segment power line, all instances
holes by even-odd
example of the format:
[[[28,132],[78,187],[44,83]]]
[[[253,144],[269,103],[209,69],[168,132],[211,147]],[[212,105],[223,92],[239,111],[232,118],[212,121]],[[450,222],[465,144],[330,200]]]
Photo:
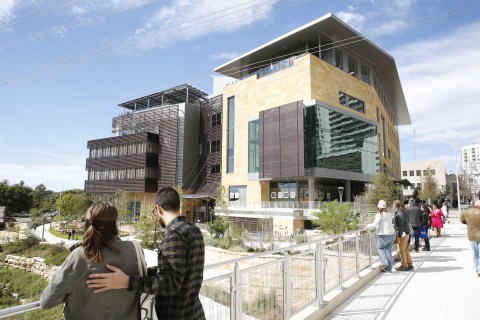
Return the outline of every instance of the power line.
[[[120,100],[124,101],[133,99],[131,98],[146,95],[154,91],[158,91],[162,89],[154,89],[152,90],[147,90],[142,93],[134,95],[133,94],[126,96],[110,99],[106,101],[97,103],[84,107],[72,110],[64,110],[64,111],[47,114],[41,117],[35,117],[31,119],[26,119],[5,125],[2,127],[7,127],[17,125],[23,123],[28,123],[35,122],[44,118],[50,118],[57,115],[78,113],[106,106],[105,104],[112,104],[117,102]],[[474,6],[476,7],[465,9],[466,6],[462,6],[429,16],[408,26],[384,28],[384,30],[396,31],[414,27],[433,20],[434,16],[438,19],[444,18],[459,13],[458,10],[460,8],[462,12],[476,8],[480,5]],[[323,50],[327,50],[324,47],[328,46],[329,49],[346,45],[365,40],[364,36],[356,36],[349,38],[340,40],[329,44],[325,44],[318,47],[310,48],[312,53],[319,53]],[[257,68],[270,65],[271,63],[270,59],[264,59],[266,60],[256,62],[251,64],[243,65],[242,68],[253,66]],[[194,84],[209,80],[210,80],[210,76],[206,76],[202,75],[188,80],[186,82]],[[236,73],[240,67],[236,68],[232,68],[224,71],[223,74],[230,75]],[[276,57],[280,59],[283,57],[291,56],[292,54],[280,56]],[[165,86],[173,86],[176,84],[170,83]],[[296,53],[303,53],[305,50],[301,50]],[[480,3],[480,1],[477,1],[473,3]]]
[[[52,27],[48,29],[38,32],[22,37],[6,41],[0,42],[0,48],[4,48],[28,41],[29,40],[35,39],[48,34],[57,32],[68,28],[77,25],[84,23],[103,19],[103,18],[123,12],[139,6],[134,5],[133,6],[125,7],[124,8],[107,11],[100,15],[91,16],[89,17],[80,19],[67,24]]]
[[[18,24],[33,20],[37,18],[69,7],[87,0],[68,0],[66,1],[61,1],[51,6],[32,12],[20,17],[11,19],[4,22],[0,23],[0,28],[8,28]]]
[[[202,21],[201,19],[233,9],[254,2],[258,2],[258,0],[252,0],[250,1],[197,18],[182,22],[166,28],[150,32],[134,38],[107,46],[78,56],[60,61],[53,64],[22,73],[17,75],[6,77],[0,79],[0,86],[5,86],[17,83],[34,80],[46,77],[50,75],[71,70],[80,66],[94,63],[100,61],[107,60],[133,52],[141,48],[139,40],[150,41],[159,38],[164,40],[158,44],[165,44],[171,41],[171,35],[189,29],[191,29],[208,22],[217,20],[217,24],[225,25],[225,21],[218,21],[219,18],[224,18],[233,14],[257,7],[266,3],[275,1],[277,0],[267,0],[254,5],[225,14],[220,17],[215,17]],[[276,11],[311,0],[288,0],[276,9],[271,11]],[[230,23],[244,20],[243,16],[238,18],[228,20]],[[199,21],[198,23],[181,27],[187,23]],[[163,31],[167,31],[171,29],[175,30],[166,34],[162,34]],[[269,12],[270,10],[264,10],[255,13]]]

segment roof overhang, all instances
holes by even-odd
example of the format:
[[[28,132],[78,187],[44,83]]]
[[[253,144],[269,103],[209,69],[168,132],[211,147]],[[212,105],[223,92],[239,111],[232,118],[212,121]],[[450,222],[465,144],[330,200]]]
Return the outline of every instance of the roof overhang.
[[[239,79],[250,70],[256,70],[266,65],[274,57],[285,51],[285,48],[295,47],[299,42],[318,43],[321,38],[322,49],[338,47],[344,47],[366,60],[370,62],[375,66],[377,75],[387,98],[395,109],[398,120],[398,125],[406,125],[411,124],[411,121],[403,91],[394,58],[346,24],[333,14],[329,13],[307,24],[266,43],[215,68],[214,71],[227,76]],[[327,43],[327,47],[322,46]]]

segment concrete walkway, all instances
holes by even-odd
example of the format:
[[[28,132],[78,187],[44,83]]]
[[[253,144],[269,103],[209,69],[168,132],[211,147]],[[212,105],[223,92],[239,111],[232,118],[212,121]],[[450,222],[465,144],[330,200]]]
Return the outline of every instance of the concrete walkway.
[[[458,212],[451,210],[449,219],[451,224],[445,224],[444,233],[441,238],[431,238],[431,251],[411,252],[414,267],[414,271],[386,273],[381,273],[366,286],[356,293],[326,317],[326,319],[353,319],[357,320],[377,319],[426,320],[430,319],[439,320],[447,319],[452,320],[480,320],[480,279],[477,275],[473,265],[471,249],[466,234],[466,226],[459,222]]]

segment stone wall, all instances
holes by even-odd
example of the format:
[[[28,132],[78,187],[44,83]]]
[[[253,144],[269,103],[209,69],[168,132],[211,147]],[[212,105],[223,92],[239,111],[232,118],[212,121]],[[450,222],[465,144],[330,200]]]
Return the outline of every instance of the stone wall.
[[[7,255],[4,261],[4,266],[8,268],[22,269],[33,273],[41,276],[45,279],[49,281],[53,275],[60,269],[60,266],[50,266],[45,264],[43,258],[37,257],[29,258],[31,257],[24,257],[12,255]]]

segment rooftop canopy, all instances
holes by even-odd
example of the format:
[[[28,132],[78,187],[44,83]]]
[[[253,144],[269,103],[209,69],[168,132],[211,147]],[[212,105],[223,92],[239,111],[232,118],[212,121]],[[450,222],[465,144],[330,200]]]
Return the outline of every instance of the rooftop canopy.
[[[387,98],[393,105],[398,118],[398,125],[404,125],[411,124],[410,117],[397,70],[394,58],[346,24],[333,14],[330,13],[322,17],[266,43],[214,69],[218,73],[238,79],[250,74],[267,65],[271,61],[275,62],[280,57],[286,57],[298,54],[302,44],[306,44],[303,50],[309,52],[318,52],[318,46],[322,51],[334,48],[346,48],[375,65],[375,70]],[[297,52],[288,51],[288,48],[299,48]]]
[[[207,101],[207,93],[199,89],[187,84],[178,86],[159,92],[119,104],[118,106],[131,110],[140,110],[163,105],[169,105],[183,103],[199,104],[199,103]]]

